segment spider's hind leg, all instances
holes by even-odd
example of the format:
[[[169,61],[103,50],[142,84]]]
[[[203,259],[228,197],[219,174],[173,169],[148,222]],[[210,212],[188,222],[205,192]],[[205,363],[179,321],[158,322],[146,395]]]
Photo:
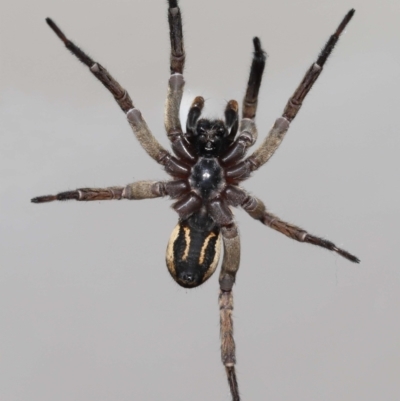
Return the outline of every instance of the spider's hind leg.
[[[224,257],[219,278],[220,288],[219,300],[220,316],[221,357],[224,364],[233,401],[240,401],[238,385],[235,369],[236,359],[236,349],[233,334],[233,320],[232,316],[233,310],[233,294],[232,289],[240,263],[240,240],[238,231],[235,222],[229,225],[221,228],[221,232],[223,237],[224,249]]]
[[[240,238],[237,226],[234,221],[232,212],[224,199],[215,199],[209,203],[209,212],[214,221],[221,227],[221,232],[224,248],[224,254],[219,279],[220,293],[219,297],[220,319],[221,355],[222,362],[225,367],[233,401],[240,401],[239,391],[238,386],[235,369],[236,359],[236,349],[233,334],[233,321],[232,317],[233,307],[233,296],[232,289],[236,279],[236,275],[240,265]]]
[[[220,290],[219,298],[220,318],[221,353],[223,365],[224,364],[233,401],[239,401],[240,399],[237,379],[235,369],[236,358],[235,351],[235,344],[233,336],[233,321],[232,317],[233,309],[233,295],[232,291],[226,291]]]

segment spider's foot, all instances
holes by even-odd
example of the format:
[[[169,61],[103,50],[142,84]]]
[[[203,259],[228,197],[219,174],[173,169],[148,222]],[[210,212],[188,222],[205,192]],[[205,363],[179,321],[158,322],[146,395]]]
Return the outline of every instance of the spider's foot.
[[[41,203],[50,202],[58,199],[57,198],[57,197],[53,195],[47,195],[45,196],[41,196],[33,198],[31,200],[32,203]]]
[[[310,243],[314,245],[317,245],[337,253],[343,257],[354,263],[360,263],[360,259],[359,259],[345,250],[338,247],[333,243],[331,241],[308,234],[307,234],[304,239],[303,241],[306,242]]]
[[[351,261],[355,263],[360,263],[360,259],[357,258],[357,257],[342,249],[335,247],[334,251],[335,251],[340,255]]]
[[[168,0],[169,6],[169,8],[176,8],[178,7],[177,0]]]

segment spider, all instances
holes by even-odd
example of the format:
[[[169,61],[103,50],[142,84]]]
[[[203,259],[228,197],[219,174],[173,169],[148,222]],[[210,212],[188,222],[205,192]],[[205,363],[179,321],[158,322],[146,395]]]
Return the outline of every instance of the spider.
[[[280,145],[292,121],[300,109],[303,101],[320,74],[339,37],[354,14],[354,9],[349,11],[306,73],[300,84],[285,106],[282,116],[277,119],[267,136],[250,156],[245,157],[247,151],[257,140],[257,131],[255,120],[259,91],[267,56],[258,37],[253,38],[254,51],[247,88],[242,105],[242,119],[239,118],[239,106],[237,100],[230,100],[226,106],[223,119],[211,119],[201,118],[204,100],[201,96],[196,97],[189,108],[185,133],[178,116],[185,82],[183,76],[185,57],[182,29],[182,20],[177,0],[168,0],[168,16],[171,46],[170,63],[170,75],[164,118],[165,128],[174,155],[162,147],[151,132],[140,112],[133,104],[129,95],[101,64],[94,61],[68,38],[50,18],[45,19],[49,26],[75,56],[88,67],[92,73],[112,94],[126,116],[135,136],[148,155],[161,165],[172,178],[168,181],[139,181],[127,185],[104,188],[85,188],[32,198],[33,203],[69,200],[85,201],[121,199],[137,200],[168,196],[176,201],[172,206],[179,216],[179,221],[170,237],[166,253],[166,263],[170,274],[179,285],[186,288],[196,287],[208,280],[215,271],[219,261],[222,241],[224,253],[219,280],[220,289],[219,296],[221,352],[233,401],[240,400],[235,368],[236,358],[232,319],[233,303],[232,289],[240,263],[240,238],[231,208],[240,206],[253,218],[295,240],[319,246],[335,252],[352,262],[359,263],[359,259],[328,240],[313,235],[301,228],[282,220],[268,211],[261,200],[245,191],[239,184],[267,162]]]

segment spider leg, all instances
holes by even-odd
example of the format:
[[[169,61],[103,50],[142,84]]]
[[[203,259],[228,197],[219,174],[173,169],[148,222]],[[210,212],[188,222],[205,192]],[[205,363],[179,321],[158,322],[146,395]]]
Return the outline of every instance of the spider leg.
[[[224,364],[233,401],[239,401],[240,399],[235,369],[236,359],[236,352],[233,334],[233,321],[232,317],[233,307],[233,296],[232,289],[239,266],[240,258],[240,240],[236,224],[233,223],[228,226],[222,227],[221,231],[224,245],[224,256],[219,280],[220,286],[219,303],[220,315],[221,356],[223,365]]]
[[[112,94],[120,107],[126,114],[130,109],[134,108],[131,98],[127,92],[109,73],[105,68],[98,63],[94,61],[76,45],[65,36],[65,35],[52,19],[46,17],[46,22],[50,27],[62,41],[65,45],[81,62],[87,66],[90,70]]]
[[[128,93],[109,73],[106,69],[97,62],[94,61],[76,45],[68,39],[58,26],[49,17],[45,20],[50,27],[62,41],[69,50],[83,63],[87,66],[90,70],[112,94],[120,107],[126,114],[131,127],[140,144],[151,157],[159,163],[165,165],[171,157],[167,151],[161,146],[148,127],[139,110],[135,108]]]
[[[238,115],[238,106],[236,101],[229,101],[225,111],[225,119],[228,126],[231,119],[233,126],[230,133],[229,138],[233,143],[227,150],[225,154],[221,156],[221,161],[224,166],[228,167],[235,164],[245,156],[247,149],[255,143],[257,139],[257,129],[255,123],[255,119],[258,101],[258,96],[266,61],[266,52],[262,49],[260,39],[256,36],[253,40],[254,48],[254,52],[246,93],[243,102],[242,119],[239,126],[237,117]],[[239,127],[239,135],[235,140],[235,137]]]
[[[355,9],[351,9],[346,15],[334,33],[329,39],[319,55],[317,60],[311,66],[305,75],[299,86],[287,103],[281,117],[276,120],[268,135],[255,152],[245,160],[237,168],[241,167],[239,178],[244,179],[248,177],[252,171],[256,170],[266,163],[278,148],[289,128],[290,122],[294,119],[301,107],[303,101],[320,74],[326,61],[331,53],[341,34],[355,13]]]
[[[345,250],[336,246],[335,244],[328,240],[310,234],[305,230],[299,227],[281,220],[280,218],[267,211],[263,202],[259,199],[250,195],[244,190],[236,186],[228,186],[223,194],[231,206],[240,206],[252,217],[260,221],[264,224],[289,237],[300,242],[304,242],[319,246],[335,252],[354,263],[360,263],[359,259]]]
[[[262,49],[260,40],[258,37],[254,37],[253,40],[254,48],[254,52],[253,57],[246,93],[243,102],[242,118],[254,119],[256,114],[258,99],[258,95],[261,84],[263,72],[265,67],[266,59],[267,56],[264,50]]]
[[[233,321],[232,317],[233,307],[233,295],[232,291],[226,291],[220,290],[219,297],[220,319],[221,354],[223,364],[224,364],[233,401],[239,401],[240,399],[235,369],[236,358],[235,353],[235,344],[233,336]]]
[[[343,249],[338,247],[330,241],[313,235],[301,228],[281,220],[281,219],[271,213],[266,211],[260,220],[264,224],[276,230],[289,237],[298,241],[313,244],[335,252],[352,262],[356,263],[360,263],[360,260],[355,256],[351,254],[347,251]],[[258,202],[262,201],[257,200]]]
[[[196,160],[195,152],[184,136],[179,116],[179,112],[185,83],[183,75],[185,56],[182,27],[182,20],[179,6],[177,0],[168,0],[169,7],[168,12],[168,17],[170,36],[171,49],[170,58],[170,69],[171,75],[168,84],[168,88],[167,97],[165,105],[164,118],[164,123],[168,138],[170,139],[172,148],[175,154],[190,163]]]
[[[34,203],[44,203],[57,200],[62,201],[66,200],[89,201],[109,200],[118,199],[116,200],[125,199],[134,200],[147,199],[159,197],[163,197],[168,195],[172,198],[175,198],[189,191],[189,187],[187,182],[183,180],[174,180],[166,182],[158,181],[139,181],[128,185],[124,187],[120,186],[117,186],[105,188],[81,188],[76,190],[63,192],[53,195],[48,195],[36,197],[30,200]]]
[[[221,231],[224,247],[224,255],[219,278],[220,292],[219,296],[220,318],[221,356],[222,362],[225,367],[233,401],[240,401],[238,386],[235,370],[236,358],[235,344],[233,336],[233,321],[232,317],[233,305],[233,297],[232,288],[235,282],[236,276],[240,263],[240,239],[238,230],[231,211],[226,201],[218,198],[210,201],[208,205],[208,212],[215,222],[221,227]]]
[[[183,72],[185,61],[185,55],[183,38],[182,25],[182,19],[179,6],[177,0],[168,0],[169,8],[168,14],[168,18],[170,30],[171,51],[170,62],[170,68],[171,74],[180,73],[178,74],[183,74]]]

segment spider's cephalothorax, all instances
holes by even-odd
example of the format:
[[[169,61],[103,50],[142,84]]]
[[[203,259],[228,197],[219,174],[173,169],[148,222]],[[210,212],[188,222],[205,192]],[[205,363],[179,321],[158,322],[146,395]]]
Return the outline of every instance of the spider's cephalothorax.
[[[333,251],[353,262],[359,263],[359,259],[328,240],[312,235],[303,229],[284,221],[267,211],[262,201],[244,190],[238,185],[268,161],[282,142],[291,122],[297,114],[307,94],[319,76],[340,35],[354,14],[354,10],[349,11],[305,75],[299,86],[287,103],[282,113],[258,148],[248,158],[245,153],[257,141],[257,131],[255,123],[259,90],[266,59],[266,55],[258,38],[254,38],[254,53],[240,120],[238,103],[234,100],[229,101],[226,107],[224,120],[200,119],[205,100],[201,97],[195,98],[189,111],[185,133],[178,118],[184,84],[183,74],[185,58],[183,42],[181,14],[176,0],[168,0],[169,7],[168,15],[171,45],[170,68],[171,73],[165,110],[165,129],[175,156],[162,147],[150,131],[139,110],[135,108],[129,95],[108,72],[104,67],[94,61],[65,36],[52,19],[46,19],[49,25],[70,51],[78,57],[112,94],[126,116],[135,136],[148,155],[161,165],[172,178],[168,181],[140,181],[124,186],[101,188],[86,188],[33,198],[34,203],[73,199],[80,201],[122,199],[136,200],[167,196],[175,200],[173,207],[179,216],[179,223],[173,231],[168,244],[166,259],[168,270],[179,285],[188,288],[195,287],[206,281],[216,269],[220,255],[221,241],[224,247],[224,255],[219,278],[220,292],[219,299],[222,361],[225,367],[233,401],[240,400],[235,370],[236,359],[232,317],[233,303],[232,289],[239,266],[240,256],[240,244],[238,232],[231,208],[240,206],[253,218],[295,240],[320,246]]]

